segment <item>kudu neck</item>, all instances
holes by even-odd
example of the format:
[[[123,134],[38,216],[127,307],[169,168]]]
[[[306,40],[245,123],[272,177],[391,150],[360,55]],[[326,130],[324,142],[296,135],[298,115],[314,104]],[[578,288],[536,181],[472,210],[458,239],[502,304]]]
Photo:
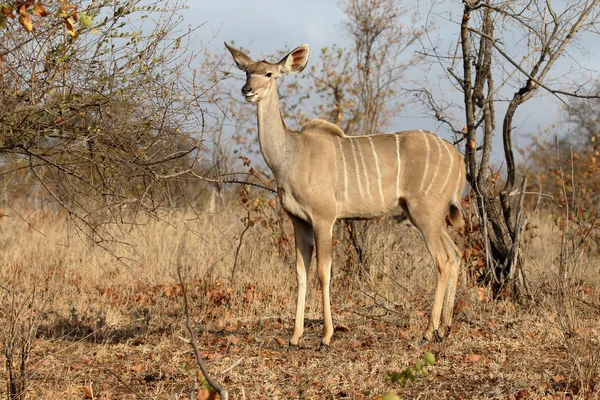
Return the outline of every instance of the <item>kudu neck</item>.
[[[286,174],[293,163],[296,152],[296,146],[295,134],[288,129],[281,114],[279,98],[275,82],[270,89],[266,97],[257,103],[257,113],[259,142],[263,156],[267,164],[274,174],[276,179],[279,181],[281,176]]]

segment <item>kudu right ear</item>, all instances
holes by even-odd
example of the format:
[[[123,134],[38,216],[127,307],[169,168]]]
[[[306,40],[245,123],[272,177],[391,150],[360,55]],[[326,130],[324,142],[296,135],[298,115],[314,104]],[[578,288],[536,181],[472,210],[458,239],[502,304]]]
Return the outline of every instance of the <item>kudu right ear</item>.
[[[225,42],[224,44],[229,51],[233,57],[236,64],[239,69],[245,72],[249,64],[253,62],[252,59],[245,54],[241,51],[230,46]]]

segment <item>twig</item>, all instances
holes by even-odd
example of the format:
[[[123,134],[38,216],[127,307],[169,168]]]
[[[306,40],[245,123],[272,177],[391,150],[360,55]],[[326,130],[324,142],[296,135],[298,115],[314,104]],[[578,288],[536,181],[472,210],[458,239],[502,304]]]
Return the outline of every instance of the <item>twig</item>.
[[[277,193],[277,191],[273,189],[263,185],[251,182],[243,181],[236,179],[229,179],[225,180],[208,178],[200,175],[190,169],[176,172],[169,174],[154,174],[155,178],[163,180],[170,179],[184,175],[188,174],[198,179],[213,183],[231,183],[236,184],[247,185],[263,189],[273,193]]]
[[[222,400],[228,400],[228,392],[226,388],[222,387],[209,375],[203,362],[197,345],[195,339],[195,335],[190,320],[190,316],[188,302],[186,285],[181,272],[181,257],[182,249],[185,245],[184,239],[182,239],[182,245],[179,250],[179,257],[180,259],[177,266],[177,272],[180,284],[181,284],[186,322],[186,327],[190,335],[189,343],[193,348],[196,361],[203,375],[210,386],[217,392],[218,392]]]
[[[230,280],[232,284],[234,283],[235,275],[237,268],[239,253],[241,248],[243,244],[243,238],[245,234],[249,229],[250,225],[250,211],[246,208],[247,214],[246,225],[244,229],[240,235],[237,248],[235,253],[234,262],[231,274],[231,278]]]
[[[221,374],[225,374],[227,372],[231,370],[241,363],[244,359],[244,357],[241,357],[241,358],[229,367],[221,372]]]

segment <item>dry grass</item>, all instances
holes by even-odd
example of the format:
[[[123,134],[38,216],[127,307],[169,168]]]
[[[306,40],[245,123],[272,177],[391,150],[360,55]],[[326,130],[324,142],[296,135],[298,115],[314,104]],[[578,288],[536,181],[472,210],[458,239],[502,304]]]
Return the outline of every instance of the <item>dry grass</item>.
[[[0,283],[12,292],[0,289],[2,336],[7,338],[8,307],[24,303],[27,295],[36,292],[35,304],[21,312],[39,317],[39,327],[28,364],[30,373],[27,398],[97,399],[134,398],[136,393],[143,398],[190,398],[196,381],[192,351],[178,336],[186,336],[180,292],[175,272],[179,261],[186,272],[199,344],[210,368],[238,399],[243,386],[249,399],[372,399],[378,394],[394,391],[402,398],[506,399],[541,398],[597,398],[599,370],[600,284],[597,249],[581,249],[562,292],[557,283],[561,233],[550,221],[540,220],[524,251],[534,300],[516,304],[508,299],[492,300],[487,290],[462,282],[457,298],[458,310],[451,337],[445,343],[418,347],[432,299],[434,270],[416,229],[387,220],[376,224],[369,232],[370,273],[361,273],[340,243],[336,248],[332,292],[336,332],[329,353],[317,352],[321,331],[320,296],[314,270],[311,274],[307,305],[307,330],[299,351],[287,351],[287,341],[291,333],[295,294],[295,273],[292,242],[276,242],[271,229],[256,225],[244,237],[235,282],[230,281],[238,238],[244,227],[239,214],[230,210],[226,214],[194,216],[183,213],[169,216],[170,223],[151,221],[140,227],[119,233],[128,244],[111,246],[111,251],[122,257],[122,262],[82,240],[61,215],[31,213],[27,216],[30,225],[15,217],[2,218]],[[429,374],[403,387],[385,382],[384,375],[418,361],[425,351],[432,351],[439,361]],[[7,398],[5,385],[1,385],[0,397]],[[286,221],[282,228],[289,234],[290,224]],[[222,372],[241,360],[233,369]]]

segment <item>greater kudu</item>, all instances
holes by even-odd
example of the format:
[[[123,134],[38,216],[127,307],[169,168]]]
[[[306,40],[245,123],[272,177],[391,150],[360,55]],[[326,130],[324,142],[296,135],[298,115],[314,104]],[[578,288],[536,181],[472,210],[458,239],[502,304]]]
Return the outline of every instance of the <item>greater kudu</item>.
[[[315,245],[318,276],[321,283],[324,327],[321,344],[323,349],[329,345],[333,332],[329,293],[332,246],[332,227],[336,220],[374,218],[400,206],[414,225],[418,228],[433,259],[437,274],[437,285],[428,327],[423,340],[442,339],[450,329],[461,254],[444,227],[445,215],[449,213],[451,224],[458,227],[464,224],[460,207],[460,195],[465,182],[465,166],[463,156],[448,142],[429,132],[420,130],[363,136],[348,136],[336,125],[320,119],[310,121],[298,132],[290,130],[286,125],[281,114],[276,79],[285,73],[300,73],[308,63],[309,45],[303,45],[292,51],[279,62],[255,61],[242,52],[226,44],[239,69],[246,72],[246,81],[241,90],[246,100],[257,105],[258,137],[264,159],[276,178],[281,204],[293,222],[296,243],[297,301],[294,332],[290,342],[290,346],[297,346],[304,330],[304,315],[307,278]]]

